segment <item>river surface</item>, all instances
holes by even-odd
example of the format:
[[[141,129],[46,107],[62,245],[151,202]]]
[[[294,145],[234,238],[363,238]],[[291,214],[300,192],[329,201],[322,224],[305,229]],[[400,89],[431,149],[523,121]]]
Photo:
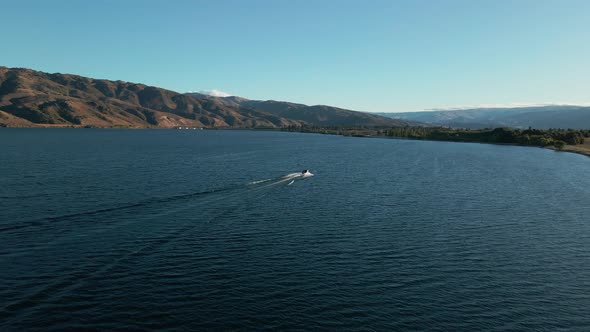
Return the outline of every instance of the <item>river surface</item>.
[[[0,129],[0,331],[126,330],[358,330],[393,331],[416,330],[447,331],[505,330],[590,331],[590,157],[537,148],[461,143],[358,138],[278,132],[233,131],[52,129]],[[303,179],[288,174],[309,168],[316,176]]]

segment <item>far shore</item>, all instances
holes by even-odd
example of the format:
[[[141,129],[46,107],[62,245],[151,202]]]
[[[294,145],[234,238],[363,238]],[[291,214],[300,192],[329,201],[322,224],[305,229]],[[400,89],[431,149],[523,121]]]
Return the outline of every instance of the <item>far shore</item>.
[[[526,145],[514,143],[504,143],[482,142],[472,142],[450,141],[445,140],[423,139],[419,139],[403,137],[376,136],[366,135],[339,135],[342,136],[354,137],[363,138],[370,138],[393,139],[400,140],[423,141],[439,142],[462,143],[489,144],[490,145],[500,145],[515,146],[533,148],[540,148],[552,150],[558,152],[566,152],[579,154],[584,155],[590,157],[590,137],[585,138],[588,143],[577,145],[565,145],[561,150],[553,146],[540,146]]]
[[[528,147],[538,147],[556,151],[557,152],[566,152],[579,154],[590,157],[590,137],[587,137],[584,144],[574,145],[566,145],[560,149],[553,146],[536,146],[513,143],[474,142],[465,142],[446,140],[424,139],[378,135],[344,133],[340,134],[321,132],[294,131],[292,132],[322,134],[343,136],[363,138],[376,138],[395,139],[419,141],[432,141],[441,142],[464,143],[474,143],[500,145],[508,145]],[[170,130],[243,130],[266,131],[285,131],[284,129],[278,128],[242,128],[220,127],[216,128],[202,127],[129,127],[123,126],[101,127],[90,126],[70,125],[57,125],[43,124],[32,126],[0,126],[0,129],[50,129],[54,128],[61,129],[125,129],[136,130],[147,129]]]
[[[567,145],[565,146],[560,150],[554,147],[545,147],[545,148],[557,151],[558,152],[567,152],[579,154],[584,155],[590,157],[590,144],[586,143],[587,144],[575,145]]]
[[[515,146],[533,148],[541,148],[555,151],[556,152],[566,152],[584,155],[590,157],[590,144],[588,143],[577,145],[566,145],[561,149],[556,148],[553,146],[539,146],[525,145],[513,143],[503,143],[481,142],[469,142],[451,141],[443,140],[423,139],[419,139],[403,137],[375,136],[367,135],[338,135],[340,136],[344,136],[362,138],[369,138],[392,139],[400,140],[423,141],[439,142],[460,143],[468,143],[481,144],[496,145]],[[590,142],[590,136],[588,139]]]

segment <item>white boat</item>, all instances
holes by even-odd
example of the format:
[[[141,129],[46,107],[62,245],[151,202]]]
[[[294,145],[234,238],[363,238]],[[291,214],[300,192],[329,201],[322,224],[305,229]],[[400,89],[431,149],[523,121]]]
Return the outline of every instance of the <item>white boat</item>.
[[[307,170],[303,170],[301,173],[302,178],[303,177],[307,177],[314,176],[314,174],[310,172],[310,171],[306,169]]]

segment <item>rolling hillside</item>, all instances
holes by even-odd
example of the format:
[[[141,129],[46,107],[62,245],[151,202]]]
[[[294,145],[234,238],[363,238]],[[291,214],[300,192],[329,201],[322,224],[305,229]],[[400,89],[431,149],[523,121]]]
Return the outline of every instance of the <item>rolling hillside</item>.
[[[105,127],[170,127],[183,126],[206,127],[257,127],[261,126],[276,127],[301,123],[256,110],[239,107],[232,107],[207,99],[202,99],[147,85],[118,81],[101,80],[66,74],[49,74],[28,69],[11,69],[0,66],[0,122],[6,126],[82,126]]]
[[[415,125],[423,125],[414,121],[409,121],[394,119],[374,114],[355,111],[324,105],[318,105],[310,106],[302,104],[282,101],[266,100],[267,101],[255,100],[250,100],[243,98],[234,96],[226,97],[217,97],[205,95],[198,93],[188,93],[188,95],[200,98],[205,98],[225,105],[237,107],[243,107],[266,112],[280,117],[303,122],[310,125],[323,126],[343,126],[347,127],[358,126],[387,127],[391,127]]]
[[[23,127],[45,126],[106,127],[130,127],[139,128],[152,127],[171,128],[181,126],[215,128],[280,128],[286,126],[314,125],[383,126],[404,126],[409,122],[364,113],[345,110],[327,106],[307,106],[298,104],[296,112],[288,112],[283,108],[273,108],[268,106],[272,102],[256,102],[237,97],[216,98],[197,94],[183,94],[168,90],[142,84],[91,78],[67,74],[50,74],[29,69],[0,67],[0,126]],[[281,106],[287,104],[278,102]]]

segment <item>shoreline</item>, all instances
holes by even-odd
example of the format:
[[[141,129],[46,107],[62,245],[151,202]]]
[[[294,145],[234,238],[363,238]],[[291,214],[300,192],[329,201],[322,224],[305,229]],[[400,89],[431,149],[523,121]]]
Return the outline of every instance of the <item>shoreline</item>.
[[[460,143],[475,143],[480,144],[503,145],[517,146],[535,148],[541,148],[561,152],[573,153],[585,156],[590,158],[590,144],[570,145],[566,145],[561,149],[551,146],[537,146],[514,143],[501,143],[489,142],[441,140],[431,139],[422,139],[406,137],[402,137],[379,135],[353,134],[326,132],[300,131],[291,131],[278,128],[231,128],[227,127],[221,128],[193,128],[181,129],[177,127],[115,127],[96,127],[69,125],[40,125],[38,126],[0,126],[0,130],[5,129],[107,129],[138,130],[146,129],[155,130],[235,130],[258,131],[273,131],[312,134],[330,135],[346,137],[367,138],[392,139],[403,140]]]
[[[513,146],[532,148],[538,148],[552,150],[556,152],[565,152],[578,154],[590,157],[590,145],[586,144],[578,145],[566,145],[562,150],[558,149],[553,146],[540,146],[526,145],[514,143],[505,143],[483,142],[479,142],[475,141],[471,142],[461,141],[441,140],[429,139],[419,139],[403,137],[376,136],[358,135],[349,135],[327,134],[330,135],[345,136],[349,137],[368,138],[391,139],[402,140],[421,141],[438,142],[461,143],[484,144],[490,145]],[[578,148],[585,145],[588,145],[588,149]]]
[[[353,136],[356,137],[374,138],[397,139],[403,140],[422,141],[440,142],[461,143],[468,143],[483,144],[494,145],[515,146],[533,148],[538,148],[552,150],[556,152],[566,152],[578,154],[590,157],[590,144],[587,150],[583,148],[578,148],[581,146],[587,145],[589,144],[573,145],[567,145],[560,149],[556,148],[553,146],[540,146],[526,145],[515,143],[503,143],[485,142],[481,142],[473,141],[475,142],[455,141],[445,140],[423,139],[418,139],[402,137],[373,136]]]
[[[430,139],[420,139],[416,138],[402,137],[379,135],[346,134],[316,132],[290,131],[286,132],[309,133],[327,135],[331,135],[347,137],[368,138],[391,139],[403,140],[420,141],[442,142],[459,143],[472,143],[481,144],[498,145],[513,146],[548,149],[557,152],[564,152],[573,153],[590,157],[590,143],[577,145],[565,145],[561,150],[553,146],[541,146],[527,145],[515,143],[497,143],[493,142],[463,141],[442,140]]]
[[[590,145],[586,144],[575,146],[577,145],[567,145],[562,149],[560,150],[554,147],[542,147],[544,148],[556,151],[557,152],[566,152],[578,154],[590,157]],[[588,147],[586,148],[581,148],[581,146],[585,146],[588,145]]]

